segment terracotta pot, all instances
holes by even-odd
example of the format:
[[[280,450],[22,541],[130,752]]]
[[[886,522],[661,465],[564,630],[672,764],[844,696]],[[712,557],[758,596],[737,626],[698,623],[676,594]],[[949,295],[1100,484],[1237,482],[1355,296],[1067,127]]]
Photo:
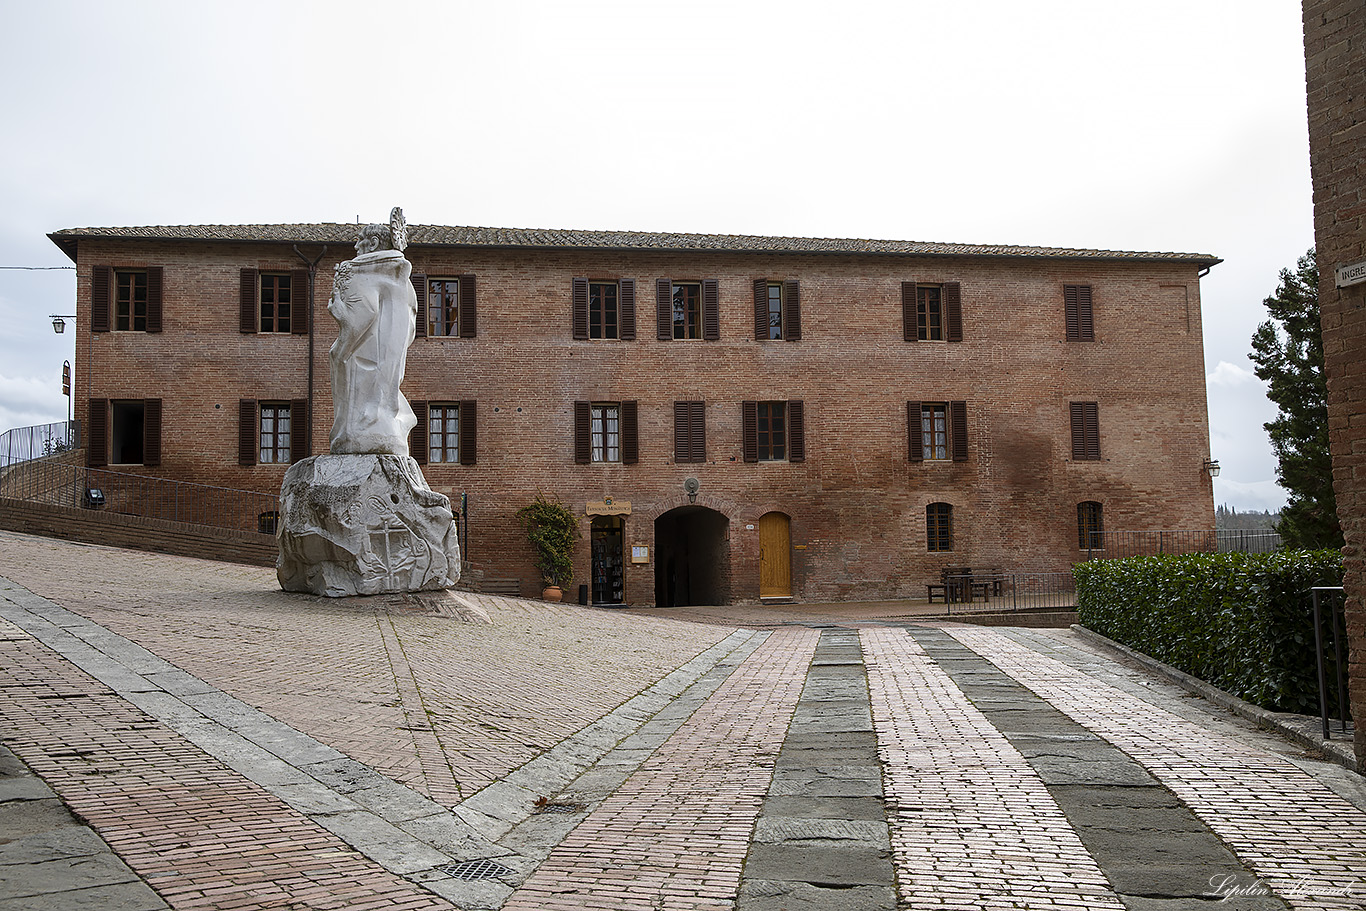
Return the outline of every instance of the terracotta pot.
[[[561,588],[557,586],[547,586],[542,593],[542,599],[551,602],[560,602],[563,597],[563,592]]]

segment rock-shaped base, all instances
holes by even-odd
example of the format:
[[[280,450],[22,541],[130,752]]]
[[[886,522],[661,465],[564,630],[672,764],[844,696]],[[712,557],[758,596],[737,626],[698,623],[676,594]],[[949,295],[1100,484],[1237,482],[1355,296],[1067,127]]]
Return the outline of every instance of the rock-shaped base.
[[[448,497],[430,490],[416,462],[409,457],[373,453],[312,456],[290,466],[282,482],[277,573],[282,589],[334,597],[446,589],[459,580],[459,544]]]

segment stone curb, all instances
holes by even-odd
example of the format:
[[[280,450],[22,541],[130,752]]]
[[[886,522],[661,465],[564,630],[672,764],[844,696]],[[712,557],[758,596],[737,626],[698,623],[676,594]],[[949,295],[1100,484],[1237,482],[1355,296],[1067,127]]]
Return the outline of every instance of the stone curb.
[[[1361,773],[1351,744],[1323,740],[1320,734],[1321,720],[1315,717],[1269,711],[1239,698],[1210,684],[1078,624],[1073,624],[1070,629],[1089,642],[1115,651],[1166,677],[1189,692],[1227,709],[1265,729],[1270,730],[1301,746],[1320,752],[1326,759],[1351,771]]]

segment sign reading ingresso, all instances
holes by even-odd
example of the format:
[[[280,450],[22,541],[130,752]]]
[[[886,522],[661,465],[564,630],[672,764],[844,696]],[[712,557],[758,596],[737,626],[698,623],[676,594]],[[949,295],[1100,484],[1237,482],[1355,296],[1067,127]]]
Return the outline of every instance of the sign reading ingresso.
[[[1366,260],[1351,264],[1338,267],[1335,271],[1336,287],[1342,288],[1366,282]]]

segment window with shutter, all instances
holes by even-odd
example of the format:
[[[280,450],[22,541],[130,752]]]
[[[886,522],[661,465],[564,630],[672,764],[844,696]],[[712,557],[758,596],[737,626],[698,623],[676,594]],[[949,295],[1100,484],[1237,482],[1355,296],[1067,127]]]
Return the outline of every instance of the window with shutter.
[[[291,273],[260,272],[259,277],[259,304],[260,310],[259,321],[260,333],[290,333],[292,329],[293,295],[294,287]]]
[[[1090,285],[1064,285],[1066,340],[1071,341],[1094,341],[1094,330],[1092,304],[1092,290]]]
[[[682,283],[674,282],[671,289],[671,338],[678,340],[700,339],[702,335],[702,293],[701,284],[690,282]]]
[[[801,336],[800,305],[800,290],[798,281],[773,281],[758,278],[754,283],[754,304],[755,338],[761,341],[784,339],[789,340],[799,340]]]
[[[675,461],[679,463],[698,463],[706,461],[705,431],[705,406],[703,401],[682,401],[674,403]]]
[[[638,407],[635,401],[612,402],[576,403],[576,462],[609,463],[635,464],[638,460]],[[587,458],[583,458],[582,440],[586,440]]]
[[[433,403],[428,406],[428,457],[430,463],[460,463],[462,420],[463,416],[458,403]]]
[[[293,428],[291,403],[285,402],[270,402],[259,402],[259,423],[257,436],[258,446],[258,462],[262,464],[283,464],[291,461]]]
[[[427,337],[437,337],[458,336],[461,305],[461,286],[458,278],[427,277],[426,310],[427,316],[426,333]]]
[[[149,296],[148,270],[116,270],[114,272],[114,329],[118,331],[147,331]]]
[[[146,414],[146,400],[140,400],[110,401],[110,462],[114,464],[145,465],[147,435]],[[157,402],[155,410],[159,436],[159,400],[153,400]]]
[[[966,461],[968,456],[967,421],[966,402],[960,401],[944,402],[907,402],[909,457],[911,461]]]
[[[1072,447],[1072,457],[1074,461],[1101,460],[1098,425],[1098,402],[1072,402],[1070,408]]]

